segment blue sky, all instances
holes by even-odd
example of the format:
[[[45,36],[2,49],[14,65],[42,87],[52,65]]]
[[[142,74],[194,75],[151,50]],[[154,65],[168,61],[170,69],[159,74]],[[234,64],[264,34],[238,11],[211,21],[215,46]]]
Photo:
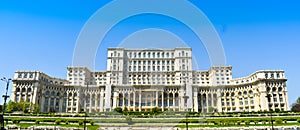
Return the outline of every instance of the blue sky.
[[[300,52],[300,7],[299,9],[300,2],[296,0],[269,0],[261,1],[257,0],[247,1],[228,0],[224,1],[212,0],[189,0],[192,3],[205,13],[215,27],[222,41],[227,60],[227,65],[233,66],[233,77],[241,77],[246,76],[258,70],[273,69],[285,70],[288,79],[289,103],[293,103],[300,94],[300,87],[298,87],[298,78],[300,62],[299,60]],[[66,78],[66,67],[72,65],[72,60],[73,52],[77,37],[80,33],[81,29],[90,16],[110,1],[106,0],[88,0],[90,1],[77,0],[57,1],[59,0],[43,1],[22,1],[0,0],[0,55],[2,56],[0,62],[0,77],[13,77],[14,71],[21,70],[36,70],[44,72],[52,76],[62,78]],[[106,47],[112,47],[117,46],[122,39],[131,33],[138,30],[148,28],[159,28],[171,31],[178,35],[187,41],[189,46],[196,46],[193,50],[199,65],[199,69],[205,70],[210,68],[210,63],[206,51],[197,37],[186,27],[179,22],[173,19],[157,15],[152,15],[148,14],[129,18],[116,25],[107,35],[102,44],[97,54],[96,63],[96,70],[104,70],[106,66],[103,62]],[[0,86],[0,94],[3,95],[5,83],[1,81]],[[4,103],[2,97],[0,103]]]

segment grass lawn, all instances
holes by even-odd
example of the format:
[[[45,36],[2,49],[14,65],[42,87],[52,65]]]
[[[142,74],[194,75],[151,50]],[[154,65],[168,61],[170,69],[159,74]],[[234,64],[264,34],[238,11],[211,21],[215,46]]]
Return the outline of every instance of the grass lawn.
[[[58,127],[56,126],[63,127],[69,127],[80,128],[84,128],[84,127],[82,124],[81,126],[74,124],[58,124],[60,125],[52,124],[44,124],[40,123],[42,124],[27,123],[21,123],[17,124],[13,124],[19,126],[22,128],[27,128],[31,126],[49,126]],[[101,126],[95,125],[88,125],[88,123],[86,127],[90,130],[96,130]],[[13,125],[12,123],[8,123],[8,125]]]
[[[199,128],[203,127],[201,128],[206,127],[214,128],[229,127],[242,127],[257,126],[267,126],[271,127],[271,124],[252,124],[246,125],[243,124],[239,125],[189,125],[189,128]],[[289,123],[287,124],[274,124],[274,126],[300,126],[300,123]],[[186,128],[186,125],[177,125],[177,127],[182,128]]]

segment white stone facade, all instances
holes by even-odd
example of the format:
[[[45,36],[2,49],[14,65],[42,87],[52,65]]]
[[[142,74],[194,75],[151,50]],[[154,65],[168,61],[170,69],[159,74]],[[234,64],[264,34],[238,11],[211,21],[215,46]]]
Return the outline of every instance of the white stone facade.
[[[67,79],[59,79],[48,76],[42,72],[34,71],[17,71],[14,76],[11,100],[17,102],[21,100],[27,100],[34,103],[39,104],[41,112],[50,112],[48,111],[75,113],[84,110],[88,112],[97,112],[110,111],[117,107],[121,107],[133,111],[148,111],[155,107],[159,108],[163,111],[185,111],[189,109],[196,112],[208,112],[215,108],[218,112],[253,111],[267,111],[272,109],[289,110],[286,82],[287,80],[283,71],[271,70],[258,71],[247,77],[232,79],[232,67],[228,66],[218,66],[212,67],[207,71],[192,70],[192,48],[157,49],[137,49],[109,48],[107,54],[107,70],[91,72],[87,67],[72,66],[67,68]],[[186,95],[190,98],[185,100]]]

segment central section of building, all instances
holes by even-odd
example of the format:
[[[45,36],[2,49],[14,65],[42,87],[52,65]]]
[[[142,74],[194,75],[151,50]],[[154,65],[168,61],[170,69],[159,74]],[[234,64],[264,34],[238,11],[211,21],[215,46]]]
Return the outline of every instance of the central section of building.
[[[107,71],[91,71],[86,67],[71,66],[67,68],[67,80],[61,79],[53,78],[41,72],[35,71],[16,71],[14,79],[14,85],[12,93],[12,100],[17,102],[21,100],[28,100],[39,105],[43,112],[55,111],[58,112],[79,112],[83,110],[89,112],[97,112],[110,111],[117,107],[133,111],[148,111],[155,107],[159,108],[163,111],[185,111],[189,110],[197,112],[209,112],[216,111],[220,112],[249,111],[259,111],[280,109],[281,110],[288,110],[288,104],[286,86],[286,79],[283,71],[269,70],[258,71],[247,77],[232,79],[232,66],[215,66],[206,71],[192,70],[192,52],[191,48],[158,49],[137,49],[109,48],[107,54]]]

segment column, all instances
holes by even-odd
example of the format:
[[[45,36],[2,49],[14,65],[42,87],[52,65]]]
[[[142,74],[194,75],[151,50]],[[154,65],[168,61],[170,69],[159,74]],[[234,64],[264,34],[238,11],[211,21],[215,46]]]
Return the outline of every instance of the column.
[[[169,100],[169,95],[170,93],[168,91],[167,96],[167,105],[168,111],[170,107]]]
[[[164,111],[164,91],[160,92],[162,93],[162,99],[161,97],[162,103],[162,111]]]
[[[89,98],[90,96],[89,101],[89,113],[93,112],[92,111],[92,98],[93,94],[90,93],[90,94]]]
[[[130,110],[130,102],[131,94],[132,93],[128,92],[128,108],[127,106],[128,110]]]
[[[214,101],[213,96],[214,94],[211,92],[210,91],[211,96],[211,100],[210,104],[212,104],[209,106],[214,108],[213,102],[214,103],[213,99]]]
[[[133,94],[133,111],[136,111],[136,91],[134,91]]]
[[[37,87],[33,86],[33,90],[34,89],[32,93],[31,91],[32,101],[30,101],[34,104],[35,104],[38,102],[36,101],[37,97]]]
[[[62,112],[63,100],[64,99],[62,94],[61,96],[60,94],[59,100],[60,98],[59,103],[59,112]],[[78,101],[77,100],[77,102],[78,102]],[[78,106],[78,103],[77,104]]]
[[[173,96],[173,111],[175,111],[175,92],[172,92]]]
[[[239,106],[240,108],[239,100],[239,96],[237,92],[235,94],[235,102],[236,110],[239,111],[240,111]]]
[[[142,108],[141,104],[142,100],[141,93],[141,89],[139,92],[139,110],[140,112]]]
[[[96,112],[100,112],[99,100],[101,100],[97,97],[100,97],[100,93],[98,91],[95,96],[96,100],[95,98],[95,104]]]
[[[198,100],[197,96],[198,98],[198,94],[197,90],[195,91],[194,92],[194,100],[193,98],[194,102],[194,108],[193,108],[195,112],[198,112]]]
[[[287,91],[284,91],[284,95],[282,96],[284,96],[285,104],[285,108],[286,110],[284,111],[289,110],[289,104],[288,100]]]
[[[102,90],[100,93],[100,112],[103,112],[103,108],[104,104],[103,106],[104,93]],[[114,104],[113,105],[114,109],[116,106],[116,100],[114,96],[113,101]]]
[[[203,93],[201,93],[200,96],[200,101],[201,109],[201,113],[205,112],[204,111],[203,102]]]
[[[208,107],[209,109],[208,102],[208,93],[206,91],[206,112],[208,112]]]
[[[217,102],[217,108],[218,112],[222,112],[221,99],[221,91],[219,88],[217,91],[217,99],[218,97]]]
[[[23,101],[27,101],[28,99],[28,93],[27,92],[28,86],[24,87],[26,88],[25,95],[25,100]],[[23,92],[22,91],[22,93],[23,93]]]
[[[50,95],[48,98],[48,101],[47,112],[50,112],[50,103],[52,98],[51,97]]]
[[[79,112],[82,111],[80,109],[82,109],[80,108],[80,99],[79,96],[76,97],[76,112]],[[78,95],[79,95],[79,92],[78,92]],[[62,100],[62,103],[63,103],[63,100]],[[62,98],[63,99],[63,98]]]
[[[116,108],[118,105],[118,99],[119,93],[117,92],[112,92],[114,93],[113,96],[113,108]],[[103,104],[104,92],[101,92],[101,98],[102,98],[100,102],[101,107],[103,107]],[[101,105],[101,103],[102,103],[102,104]]]
[[[122,92],[122,106],[121,106],[124,110],[125,106],[125,94],[126,93]]]
[[[40,107],[40,112],[44,112],[44,107],[45,99],[45,95],[43,93],[42,95],[41,99],[42,98],[40,103],[41,105],[40,104],[41,109]]]
[[[156,101],[155,99],[156,103],[155,106],[158,107],[158,91],[156,91]]]

